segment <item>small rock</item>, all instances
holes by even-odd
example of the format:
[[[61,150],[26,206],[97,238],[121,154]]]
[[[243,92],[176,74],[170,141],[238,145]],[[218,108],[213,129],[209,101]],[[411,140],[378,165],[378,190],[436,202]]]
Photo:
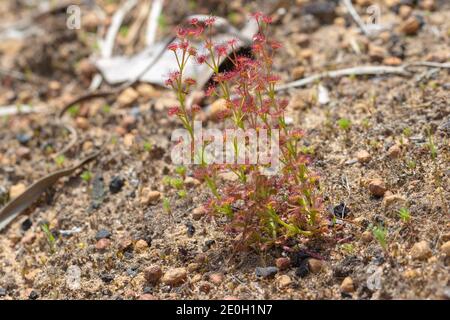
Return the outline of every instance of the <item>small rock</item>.
[[[308,260],[308,266],[311,273],[317,273],[321,272],[324,266],[324,264],[322,260],[314,259],[315,258],[311,258],[309,259]]]
[[[2,297],[6,296],[7,292],[6,289],[2,288],[0,288],[0,297]]]
[[[80,289],[81,287],[80,280],[81,282],[81,270],[78,266],[74,265],[72,265],[67,268],[66,277],[66,285],[69,290],[75,291]]]
[[[398,194],[389,194],[389,196],[387,191],[383,199],[383,205],[386,207],[393,205],[401,205],[406,203],[407,199],[404,197]]]
[[[162,277],[163,273],[161,269],[158,265],[153,265],[144,269],[144,277],[149,283],[153,284],[157,283],[160,279]]]
[[[450,241],[448,241],[444,243],[440,248],[442,253],[446,255],[448,258],[450,255]]]
[[[292,283],[293,282],[291,278],[287,275],[282,275],[277,279],[276,283],[277,282],[279,288],[282,289],[289,287]]]
[[[156,98],[160,96],[160,95],[159,91],[155,89],[152,85],[145,83],[141,83],[137,88],[137,92],[138,92],[140,96],[147,100],[152,98]]]
[[[409,269],[405,270],[402,274],[404,278],[409,279],[413,279],[420,275],[419,274],[416,270],[412,269]]]
[[[199,283],[199,291],[207,294],[208,293],[210,292],[211,288],[211,284],[209,282],[203,281]]]
[[[192,237],[195,233],[196,230],[192,223],[193,222],[188,222],[185,224],[187,228],[187,233],[188,237]]]
[[[107,230],[106,229],[102,229],[98,231],[95,236],[95,239],[98,240],[105,238],[109,238],[111,237],[111,233]]]
[[[20,144],[24,146],[28,144],[32,137],[31,135],[22,133],[20,133],[16,135],[16,138]]]
[[[418,18],[414,16],[411,16],[403,22],[400,26],[400,31],[407,35],[416,35],[421,26],[421,23]]]
[[[281,257],[277,259],[276,259],[275,263],[277,268],[280,270],[285,270],[289,268],[291,264],[290,258],[286,257]]]
[[[207,211],[205,207],[203,206],[201,206],[194,209],[193,208],[192,214],[192,218],[195,220],[199,220],[204,216],[206,215]]]
[[[191,273],[198,271],[200,268],[200,264],[198,263],[192,262],[194,263],[190,263],[187,267],[188,272]]]
[[[110,240],[106,238],[101,238],[103,239],[98,240],[95,246],[96,250],[100,251],[104,251],[108,249],[110,247],[111,243],[111,241]]]
[[[428,242],[424,240],[414,244],[410,252],[411,253],[411,257],[415,260],[424,260],[428,258],[432,255],[432,252]]]
[[[131,239],[127,237],[123,237],[119,242],[118,247],[120,251],[126,251],[132,247],[133,243]]]
[[[26,186],[24,184],[20,183],[11,187],[9,193],[9,197],[10,199],[14,199],[15,198],[21,194],[26,190]]]
[[[293,68],[291,72],[293,80],[297,80],[302,78],[304,76],[305,72],[305,67],[301,66],[296,66],[298,67]]]
[[[400,156],[401,152],[401,147],[396,144],[395,144],[388,149],[388,153],[389,157],[394,158],[398,158]]]
[[[256,276],[265,278],[269,278],[274,276],[278,271],[278,268],[276,267],[271,266],[269,267],[257,267],[255,270]]]
[[[140,295],[138,299],[139,300],[158,300],[158,298],[153,295],[149,293],[145,293],[141,295]]]
[[[220,172],[218,175],[218,177],[224,181],[229,182],[233,182],[237,181],[239,177],[235,173],[231,171],[226,171],[228,172]]]
[[[133,145],[135,140],[135,136],[133,134],[129,133],[130,134],[125,134],[125,136],[123,138],[123,143],[126,148],[131,148]]]
[[[387,57],[384,59],[383,60],[383,64],[391,66],[398,66],[402,64],[402,60],[400,58],[391,56],[392,57]]]
[[[89,122],[86,118],[82,117],[77,117],[75,121],[75,123],[76,127],[80,129],[85,130],[89,129]]]
[[[365,150],[361,150],[357,152],[356,155],[355,155],[358,161],[358,162],[363,163],[368,163],[371,159],[371,155]]]
[[[121,177],[117,176],[116,176],[112,178],[110,183],[109,185],[109,189],[111,193],[115,194],[121,191],[121,190],[124,185],[124,181]]]
[[[148,248],[148,244],[145,240],[141,239],[135,243],[135,251],[139,253],[141,253],[147,250]]]
[[[372,241],[373,237],[372,232],[368,231],[364,231],[362,234],[361,238],[364,243],[368,243]]]
[[[139,95],[137,91],[130,87],[121,92],[121,93],[117,99],[117,104],[118,102],[119,107],[123,108],[124,107],[128,107],[134,103],[138,99]]]
[[[208,118],[213,121],[217,121],[223,118],[224,114],[228,111],[227,104],[225,99],[219,99],[214,102],[211,105],[208,111]]]
[[[154,191],[148,188],[144,188],[142,191],[140,199],[140,203],[144,205],[149,205],[149,204],[157,202],[161,197],[161,193],[158,191]]]
[[[185,268],[172,268],[174,269],[169,269],[164,275],[161,280],[164,284],[173,286],[178,285],[184,282],[187,278],[187,272]]]
[[[399,16],[404,20],[410,17],[413,10],[411,6],[405,5],[401,5],[399,9]]]
[[[185,186],[189,188],[194,187],[196,187],[200,185],[201,183],[200,181],[192,177],[186,177],[184,181]]]
[[[425,9],[423,10],[431,11],[435,10],[435,1],[433,0],[421,0],[423,1],[419,1],[419,4],[420,8]]]
[[[20,159],[30,159],[31,157],[31,150],[29,148],[22,146],[21,146],[17,148],[15,152],[17,157]]]
[[[341,284],[340,288],[341,292],[347,293],[351,293],[354,292],[354,285],[353,281],[351,277],[346,277]]]
[[[213,284],[218,285],[222,284],[224,280],[224,275],[221,273],[216,272],[209,275],[209,279]]]
[[[374,45],[370,45],[369,47],[369,51],[368,53],[371,60],[377,62],[381,62],[386,57],[387,53],[387,51],[382,47]]]
[[[39,294],[34,290],[32,290],[29,295],[28,298],[31,300],[36,300],[39,296]]]
[[[379,197],[383,196],[387,189],[386,188],[384,181],[380,179],[374,179],[369,182],[369,186],[368,187],[371,194],[375,196]]]

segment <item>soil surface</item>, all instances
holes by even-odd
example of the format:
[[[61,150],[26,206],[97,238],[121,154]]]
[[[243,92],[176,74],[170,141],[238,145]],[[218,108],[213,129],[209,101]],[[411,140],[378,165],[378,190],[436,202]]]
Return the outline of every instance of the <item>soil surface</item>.
[[[0,40],[0,106],[31,106],[31,111],[0,117],[0,208],[27,186],[50,173],[70,166],[96,150],[104,148],[96,159],[72,175],[61,179],[0,233],[0,299],[450,299],[450,223],[448,210],[450,194],[450,73],[448,67],[411,66],[408,75],[355,76],[327,79],[278,93],[289,99],[288,117],[307,132],[303,143],[312,156],[311,168],[319,173],[326,211],[331,226],[327,234],[313,239],[297,238],[292,253],[276,247],[262,253],[235,251],[236,235],[225,233],[226,217],[202,215],[199,209],[212,195],[205,183],[188,178],[184,197],[164,181],[177,175],[170,158],[172,131],[182,124],[166,114],[176,101],[174,94],[165,88],[139,82],[126,93],[87,100],[70,108],[63,119],[77,130],[77,142],[65,156],[57,155],[71,140],[72,134],[58,123],[58,114],[65,104],[86,92],[96,71],[88,59],[97,48],[97,34],[103,34],[111,22],[111,17],[121,5],[116,1],[96,1],[107,16],[102,20],[93,8],[82,6],[82,29],[67,29],[65,9],[50,12],[31,23],[43,33],[20,39]],[[373,3],[379,5],[381,23],[386,29],[371,37],[363,35],[343,6],[334,1],[282,1],[274,11],[273,36],[284,44],[274,64],[284,83],[325,71],[365,65],[398,65],[417,62],[449,63],[450,59],[450,3],[446,1],[353,1],[358,12],[366,19],[366,8]],[[183,6],[165,5],[159,26],[158,39],[170,34],[174,23],[189,13],[214,13],[222,16],[238,27],[243,27],[246,15],[255,9],[256,3],[238,0],[214,5],[209,1],[187,2]],[[117,39],[114,54],[130,54],[144,47],[141,35],[132,41],[126,37],[140,11],[138,6],[125,20]],[[38,10],[17,2],[3,1],[0,5],[0,20],[6,25],[31,16]],[[277,5],[276,1],[261,1],[260,9],[269,10]],[[128,105],[122,102],[130,91],[137,95]],[[384,239],[375,237],[374,226],[385,231]],[[232,183],[230,176],[225,174],[221,186]],[[349,128],[342,128],[340,119],[349,119]],[[330,101],[321,101],[324,89]],[[204,118],[209,118],[209,110],[204,108]],[[401,219],[400,210],[410,212]],[[217,123],[209,121],[207,126],[218,127]],[[271,275],[260,276],[261,270]]]

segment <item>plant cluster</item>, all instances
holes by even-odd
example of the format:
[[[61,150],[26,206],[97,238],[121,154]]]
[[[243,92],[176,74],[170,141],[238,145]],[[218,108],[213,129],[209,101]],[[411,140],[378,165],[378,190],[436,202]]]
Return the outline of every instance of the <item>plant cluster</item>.
[[[200,154],[192,154],[192,157],[200,157],[201,161],[196,170],[196,177],[206,182],[214,197],[205,205],[212,214],[224,215],[228,217],[227,231],[241,234],[242,244],[259,249],[265,249],[272,245],[285,245],[289,238],[300,236],[310,237],[323,233],[327,225],[322,216],[323,208],[320,192],[318,175],[309,170],[310,156],[304,152],[305,148],[301,143],[304,132],[287,124],[284,113],[287,106],[287,100],[277,98],[275,87],[280,77],[273,72],[274,54],[282,45],[269,37],[269,27],[272,22],[271,18],[257,12],[253,17],[258,25],[258,32],[253,36],[251,55],[241,55],[236,52],[238,41],[233,39],[223,43],[214,43],[213,39],[215,20],[214,16],[202,21],[195,19],[190,21],[189,26],[177,30],[177,42],[171,44],[168,49],[172,51],[176,58],[178,69],[169,74],[166,84],[175,91],[179,105],[169,108],[169,115],[177,117],[189,133],[191,144],[203,140]],[[212,84],[206,89],[206,96],[225,101],[226,109],[221,114],[224,125],[243,130],[252,129],[257,133],[263,130],[271,137],[276,131],[279,136],[279,153],[277,157],[283,167],[274,175],[264,175],[261,171],[265,165],[246,162],[242,164],[211,164],[204,160],[204,150],[209,143],[196,136],[193,123],[200,106],[188,104],[188,96],[196,84],[195,80],[184,75],[188,61],[206,65],[213,71]],[[218,174],[222,171],[233,171],[237,176],[237,181],[218,186]],[[241,145],[234,136],[232,143],[235,156],[239,154],[239,148],[251,149],[250,140]],[[229,59],[233,69],[224,71],[219,67],[225,59]]]

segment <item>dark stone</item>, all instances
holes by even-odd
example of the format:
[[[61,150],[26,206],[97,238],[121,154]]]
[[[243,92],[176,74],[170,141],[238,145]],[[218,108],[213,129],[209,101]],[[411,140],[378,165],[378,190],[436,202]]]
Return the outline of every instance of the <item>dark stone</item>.
[[[97,241],[101,239],[108,238],[112,237],[111,236],[111,234],[108,230],[104,229],[99,230],[96,234],[95,237],[95,238]]]
[[[19,143],[24,146],[28,144],[28,143],[31,139],[31,136],[23,133],[20,133],[16,135],[16,138]]]
[[[204,252],[208,251],[215,242],[215,240],[209,239],[211,240],[206,240],[204,245],[203,248],[203,252]]]
[[[23,221],[21,225],[21,229],[24,231],[26,231],[31,228],[32,224],[32,222],[28,217],[27,219]]]
[[[6,289],[2,288],[0,288],[0,297],[2,297],[6,296],[7,292]]]
[[[118,176],[114,176],[110,182],[109,187],[110,192],[114,194],[120,192],[121,190],[124,185],[124,179]]]
[[[256,276],[266,278],[273,277],[278,272],[278,268],[276,267],[271,266],[269,267],[256,267],[255,271],[256,275]]]
[[[303,278],[307,276],[308,275],[310,270],[309,271],[308,259],[303,259],[300,264],[297,268],[295,272],[296,276]]]
[[[145,288],[144,286],[143,293],[146,294],[151,294],[153,293],[153,289],[151,287],[147,286]]]
[[[29,299],[32,300],[36,300],[39,296],[39,295],[36,291],[32,290],[29,295]]]
[[[106,273],[102,273],[100,276],[101,280],[106,283],[109,283],[113,281],[114,279],[114,275]]]
[[[309,2],[303,6],[303,14],[308,14],[312,15],[316,18],[322,23],[329,24],[333,23],[336,16],[335,10],[337,6],[332,2],[328,1],[324,1],[318,0],[320,1]]]
[[[333,209],[333,213],[336,217],[341,218],[345,218],[350,212],[350,208],[344,203],[340,203],[340,204],[334,207]]]
[[[358,265],[362,263],[362,262],[358,257],[354,256],[346,256],[340,263],[334,267],[333,268],[333,276],[337,278],[344,278],[350,275]]]
[[[187,233],[188,237],[192,237],[194,234],[196,229],[195,228],[191,222],[188,222],[185,224],[187,228]]]

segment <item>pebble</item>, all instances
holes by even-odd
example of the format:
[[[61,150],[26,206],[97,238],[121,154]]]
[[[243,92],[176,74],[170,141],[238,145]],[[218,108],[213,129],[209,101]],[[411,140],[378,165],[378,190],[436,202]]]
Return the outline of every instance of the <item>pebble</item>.
[[[224,275],[222,273],[216,272],[209,275],[209,279],[213,284],[218,285],[222,284],[224,280]]]
[[[408,279],[412,279],[416,278],[419,274],[416,270],[412,269],[408,269],[406,270],[402,273],[403,277]]]
[[[364,243],[368,243],[372,241],[373,237],[372,232],[368,231],[364,231],[362,234],[361,238]]]
[[[184,181],[185,186],[189,188],[194,187],[196,187],[200,185],[201,183],[200,181],[192,177],[186,177]]]
[[[31,150],[29,148],[22,146],[21,146],[17,148],[15,152],[17,157],[21,159],[30,159],[31,157]]]
[[[398,194],[389,194],[389,196],[387,191],[383,199],[383,205],[387,207],[387,206],[396,205],[400,205],[406,203],[407,199],[403,196]]]
[[[130,134],[125,134],[125,136],[123,138],[123,143],[126,148],[131,148],[133,145],[135,140],[135,136],[133,134],[129,133]]]
[[[411,257],[415,260],[424,260],[428,258],[432,255],[432,252],[428,242],[424,240],[414,244],[410,251]]]
[[[282,289],[289,287],[292,283],[293,282],[291,278],[287,275],[282,275],[277,279],[276,283],[277,282],[279,288]]]
[[[272,277],[278,272],[278,268],[273,266],[268,266],[270,267],[256,267],[255,272],[258,277],[268,278]]]
[[[97,240],[99,240],[105,238],[109,238],[111,237],[111,233],[107,230],[105,229],[101,229],[96,233],[95,238]]]
[[[207,294],[208,293],[210,292],[211,288],[211,284],[209,282],[203,281],[199,283],[199,291]]]
[[[2,297],[6,296],[7,292],[6,289],[2,288],[0,288],[0,297]]]
[[[190,263],[187,267],[188,272],[191,273],[198,271],[200,268],[200,264],[198,263],[192,262],[194,263]]]
[[[450,241],[445,242],[443,245],[442,245],[440,249],[441,249],[441,252],[445,254],[448,258],[450,255]]]
[[[111,241],[109,239],[105,238],[98,240],[95,246],[96,250],[101,251],[103,251],[109,248],[111,244]]]
[[[80,289],[81,287],[80,280],[81,282],[81,270],[78,266],[74,265],[72,265],[67,268],[66,277],[66,285],[69,290],[75,291]]]
[[[139,300],[158,300],[158,298],[153,295],[148,293],[143,293],[145,294],[140,295],[138,299]]]
[[[20,144],[24,146],[28,144],[32,137],[31,135],[22,133],[20,133],[16,135],[16,138]]]
[[[120,251],[125,251],[131,248],[133,244],[132,240],[130,238],[126,237],[123,237],[119,242],[118,246]]]
[[[359,150],[355,155],[358,161],[359,162],[365,164],[363,163],[368,163],[371,159],[371,155],[365,150]]]
[[[159,265],[152,265],[144,269],[144,277],[149,283],[153,284],[157,283],[160,279],[162,277],[163,273]]]
[[[198,220],[199,220],[204,216],[206,215],[207,211],[205,207],[203,206],[201,206],[194,209],[193,208],[192,214],[192,218],[197,221]]]
[[[164,284],[170,285],[173,286],[178,285],[184,282],[187,278],[187,272],[185,268],[172,268],[174,269],[169,269],[164,275],[161,280]]]
[[[298,67],[293,68],[291,73],[293,80],[297,80],[302,78],[304,76],[305,72],[305,67],[301,66],[296,66]]]
[[[425,9],[423,10],[431,11],[435,10],[435,1],[433,0],[421,0],[423,1],[419,1],[419,4],[420,8]]]
[[[353,281],[351,277],[346,277],[342,282],[340,286],[341,293],[342,292],[346,293],[350,293],[354,292],[354,285]]]
[[[121,190],[124,185],[124,179],[118,176],[114,176],[111,180],[109,185],[109,189],[111,193],[115,194],[121,191]]]
[[[371,61],[380,62],[386,57],[387,53],[387,51],[382,47],[374,45],[370,45],[369,47],[369,51],[368,53],[371,60]]]
[[[192,237],[195,233],[196,230],[192,223],[193,222],[188,222],[185,224],[187,228],[187,233],[188,237]]]
[[[11,187],[9,193],[9,197],[10,199],[14,199],[15,198],[21,194],[26,190],[26,186],[24,184],[20,183]]]
[[[418,18],[414,16],[411,16],[403,22],[400,26],[400,31],[407,35],[416,35],[418,31],[420,28],[421,24]]]
[[[86,118],[82,117],[77,117],[75,121],[75,123],[76,127],[83,130],[87,130],[89,127],[89,122]]]
[[[134,103],[138,99],[139,95],[137,91],[130,87],[121,92],[121,93],[117,99],[117,104],[118,102],[119,107],[123,108],[124,107],[128,107]]]
[[[39,294],[34,290],[32,290],[29,295],[28,298],[31,300],[36,300],[39,296]]]
[[[412,11],[413,11],[411,7],[407,5],[401,5],[399,9],[399,15],[402,19],[406,19],[411,16]]]
[[[383,59],[383,64],[385,65],[394,66],[398,66],[402,64],[402,60],[400,58],[391,56],[392,57],[387,57]]]
[[[137,88],[137,93],[138,91],[139,95],[148,100],[149,99],[159,97],[160,95],[159,91],[155,89],[152,85],[145,83],[141,83]]]
[[[315,273],[315,274],[320,272],[323,270],[324,264],[322,260],[314,259],[315,258],[312,258],[308,259],[308,266],[311,273]]]
[[[401,148],[396,144],[395,144],[388,149],[388,154],[390,158],[398,158],[400,156],[401,152]]]
[[[214,102],[211,105],[208,111],[208,118],[213,121],[217,121],[221,119],[224,112],[226,112],[228,109],[226,105],[226,100],[224,99],[219,99]]]
[[[149,246],[148,247],[148,243],[145,240],[141,239],[135,243],[135,251],[139,253],[141,253],[147,250]]]
[[[150,188],[144,188],[142,191],[140,199],[140,203],[144,205],[149,205],[149,204],[157,202],[161,197],[161,193],[158,191],[151,190]]]
[[[384,181],[380,179],[374,179],[370,181],[368,187],[371,194],[375,196],[379,197],[383,196],[387,189],[386,188]]]
[[[276,259],[275,263],[277,268],[280,270],[285,270],[289,268],[291,264],[290,258],[286,257],[281,257],[277,259]]]

